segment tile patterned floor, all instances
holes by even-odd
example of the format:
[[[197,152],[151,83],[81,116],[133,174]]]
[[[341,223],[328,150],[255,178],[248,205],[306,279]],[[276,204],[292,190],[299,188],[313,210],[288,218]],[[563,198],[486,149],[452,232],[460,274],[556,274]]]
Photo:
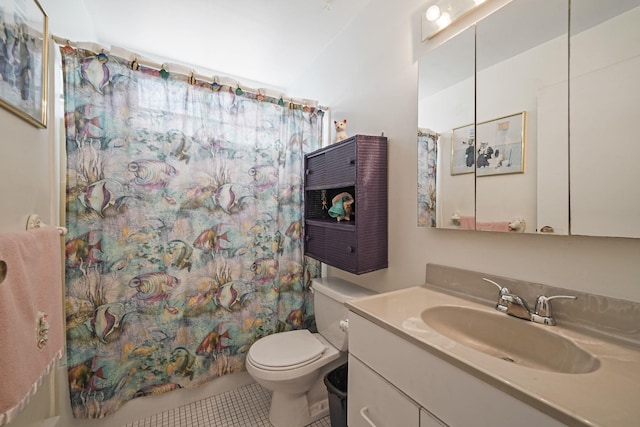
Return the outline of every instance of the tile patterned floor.
[[[127,424],[122,427],[271,427],[268,417],[269,408],[271,396],[270,392],[259,385],[254,383],[229,392],[214,396],[180,407],[172,409],[132,423]],[[307,427],[330,427],[330,420],[328,415]]]

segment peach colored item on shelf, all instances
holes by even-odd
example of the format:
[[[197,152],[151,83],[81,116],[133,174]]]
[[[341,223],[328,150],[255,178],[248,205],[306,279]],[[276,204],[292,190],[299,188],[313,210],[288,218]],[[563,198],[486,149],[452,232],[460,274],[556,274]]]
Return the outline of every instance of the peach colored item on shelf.
[[[473,216],[461,216],[460,219],[460,227],[461,229],[474,230],[475,228],[475,217]]]
[[[460,229],[472,230],[489,231],[505,232],[509,232],[513,231],[510,227],[510,222],[506,221],[486,222],[476,222],[474,216],[460,216]]]
[[[509,226],[511,222],[507,221],[499,221],[495,222],[476,222],[476,230],[487,231],[508,232],[512,231]]]

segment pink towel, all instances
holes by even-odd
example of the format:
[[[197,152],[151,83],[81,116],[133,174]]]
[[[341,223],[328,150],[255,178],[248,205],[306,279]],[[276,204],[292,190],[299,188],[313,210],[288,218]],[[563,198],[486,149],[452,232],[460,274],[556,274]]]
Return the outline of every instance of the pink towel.
[[[506,221],[499,221],[497,222],[476,222],[476,230],[486,231],[490,231],[507,232],[513,231],[509,227],[510,222]]]
[[[62,355],[63,346],[62,279],[62,264],[61,241],[59,231],[53,227],[44,227],[23,232],[0,234],[0,273],[6,269],[6,277],[0,284],[0,426],[12,421],[25,406],[41,385],[44,378]]]
[[[475,217],[473,216],[461,216],[460,219],[460,228],[463,229],[470,230],[474,230],[475,228]]]

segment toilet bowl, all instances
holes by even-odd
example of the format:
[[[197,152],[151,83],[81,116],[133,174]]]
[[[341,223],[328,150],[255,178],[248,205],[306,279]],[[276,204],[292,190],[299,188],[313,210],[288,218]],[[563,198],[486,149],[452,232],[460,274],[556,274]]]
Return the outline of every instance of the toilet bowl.
[[[266,366],[263,354],[257,355],[251,354],[247,355],[246,364],[247,370],[254,380],[267,389],[273,392],[269,418],[274,427],[298,427],[307,425],[328,414],[328,406],[326,389],[312,390],[314,385],[318,384],[325,387],[321,380],[325,374],[346,362],[347,355],[340,352],[321,336],[317,334],[312,334],[307,330],[298,330],[271,335],[260,340],[256,344],[265,344],[264,348],[272,346],[286,351],[288,345],[293,341],[298,341],[308,343],[311,351],[307,354],[299,353],[301,359],[297,361],[292,357],[290,367],[276,361],[275,366]],[[322,346],[322,352],[316,355],[312,347]],[[304,337],[298,333],[303,333],[309,336]]]
[[[273,392],[269,416],[269,420],[274,427],[303,427],[327,415],[329,411],[328,394],[323,381],[325,375],[347,361],[348,340],[345,324],[348,312],[344,304],[346,300],[372,295],[372,291],[343,280],[335,278],[321,278],[313,281],[315,315],[318,333],[312,333],[307,330],[297,330],[278,333],[263,337],[254,343],[247,354],[246,363],[247,370],[254,380],[265,388]]]

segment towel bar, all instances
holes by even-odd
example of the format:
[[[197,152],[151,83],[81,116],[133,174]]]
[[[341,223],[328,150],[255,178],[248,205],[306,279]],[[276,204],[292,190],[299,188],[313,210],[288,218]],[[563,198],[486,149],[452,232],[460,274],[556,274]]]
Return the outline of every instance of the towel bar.
[[[28,217],[26,228],[28,230],[45,226],[47,226],[47,224],[43,223],[40,218],[37,214],[33,214]],[[55,226],[55,228],[59,231],[60,235],[64,236],[65,235],[67,234],[67,229],[64,227],[59,226]]]

